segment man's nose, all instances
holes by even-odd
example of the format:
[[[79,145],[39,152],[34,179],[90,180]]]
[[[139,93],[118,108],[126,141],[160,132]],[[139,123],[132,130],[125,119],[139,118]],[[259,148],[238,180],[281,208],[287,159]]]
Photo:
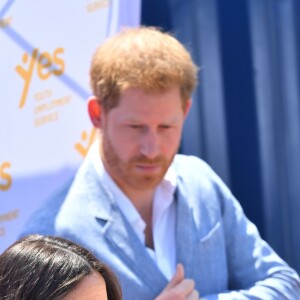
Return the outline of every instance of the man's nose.
[[[140,152],[145,156],[151,159],[153,159],[159,155],[159,138],[157,134],[154,130],[147,130],[143,135],[141,139]]]

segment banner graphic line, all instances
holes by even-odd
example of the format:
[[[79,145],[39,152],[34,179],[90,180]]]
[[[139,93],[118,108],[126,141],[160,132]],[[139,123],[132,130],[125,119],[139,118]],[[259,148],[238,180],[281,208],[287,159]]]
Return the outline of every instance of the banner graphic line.
[[[0,19],[2,18],[10,7],[15,1],[16,0],[8,0],[5,5],[4,5],[0,11]]]

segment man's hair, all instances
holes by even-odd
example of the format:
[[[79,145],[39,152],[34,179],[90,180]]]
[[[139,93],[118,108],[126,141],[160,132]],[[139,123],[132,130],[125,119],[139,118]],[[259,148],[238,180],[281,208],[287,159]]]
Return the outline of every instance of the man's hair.
[[[36,235],[31,235],[16,242],[3,253],[0,257],[0,300],[21,300],[44,299],[60,299],[69,293],[87,276],[95,272],[100,274],[105,281],[108,298],[108,300],[122,300],[122,294],[118,281],[112,271],[104,264],[98,260],[87,250],[70,241],[56,237]]]
[[[119,98],[124,91],[129,88],[140,88],[148,92],[163,92],[174,86],[178,86],[180,89],[183,107],[185,107],[186,101],[190,98],[197,81],[197,68],[185,47],[176,39],[168,33],[164,33],[153,27],[141,27],[121,30],[121,32],[105,41],[96,51],[92,60],[90,73],[91,83],[94,95],[100,100],[105,111],[117,106]]]

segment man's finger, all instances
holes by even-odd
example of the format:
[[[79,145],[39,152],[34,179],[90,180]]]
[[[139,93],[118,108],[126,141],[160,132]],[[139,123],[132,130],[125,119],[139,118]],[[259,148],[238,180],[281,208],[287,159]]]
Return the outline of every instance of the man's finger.
[[[176,271],[172,278],[169,282],[164,290],[166,291],[171,289],[178,285],[182,280],[183,282],[184,276],[184,268],[182,264],[177,264],[176,269]]]
[[[199,300],[200,298],[200,296],[197,290],[193,290],[193,291],[187,298],[187,300]]]
[[[177,295],[179,295],[185,299],[188,295],[192,294],[193,290],[194,290],[195,284],[194,280],[190,279],[185,279],[182,281],[173,288],[173,292]],[[194,299],[193,297],[192,299]]]

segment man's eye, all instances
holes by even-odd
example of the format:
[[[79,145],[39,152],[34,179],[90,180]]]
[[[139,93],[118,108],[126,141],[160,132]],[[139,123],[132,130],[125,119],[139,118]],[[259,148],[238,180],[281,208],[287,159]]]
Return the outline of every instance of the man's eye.
[[[158,127],[161,129],[168,129],[172,127],[169,125],[162,125]]]
[[[133,129],[138,129],[142,128],[142,125],[138,125],[132,124],[128,126]]]

